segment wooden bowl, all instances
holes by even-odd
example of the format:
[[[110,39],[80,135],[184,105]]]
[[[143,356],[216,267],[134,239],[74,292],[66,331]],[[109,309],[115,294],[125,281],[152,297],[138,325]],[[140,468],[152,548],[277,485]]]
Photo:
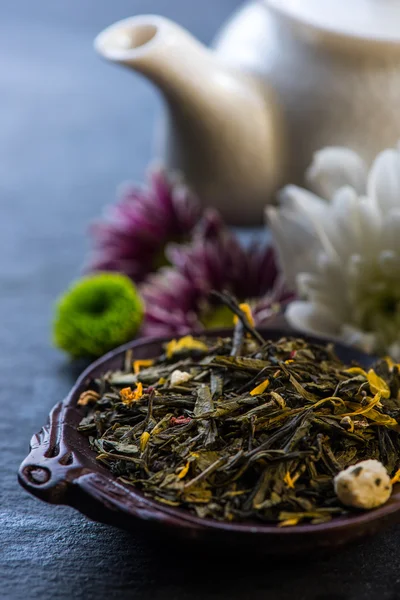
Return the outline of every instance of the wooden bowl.
[[[108,371],[123,368],[125,350],[133,348],[135,359],[148,358],[160,355],[162,345],[167,339],[133,341],[109,353],[92,364],[79,378],[66,399],[55,406],[50,415],[48,424],[31,439],[31,452],[22,463],[19,472],[19,481],[28,492],[47,502],[68,505],[75,508],[94,520],[135,531],[140,527],[151,527],[198,541],[213,545],[220,543],[227,548],[243,550],[247,547],[257,554],[288,554],[308,552],[314,550],[332,549],[376,533],[391,524],[400,522],[400,486],[396,486],[389,502],[377,509],[334,519],[327,523],[316,525],[305,524],[287,528],[279,528],[274,525],[255,523],[240,523],[222,522],[199,518],[182,509],[171,508],[145,497],[131,486],[122,483],[104,466],[96,460],[96,455],[90,448],[87,438],[76,430],[84,414],[84,410],[76,405],[81,393],[87,389],[90,380]],[[370,366],[375,358],[340,344],[335,344],[336,353],[346,364],[354,360],[366,367]],[[284,335],[288,335],[288,331],[274,328],[260,329],[264,337],[276,340]],[[230,329],[210,332],[209,337],[232,334]],[[303,336],[307,341],[321,343],[321,339]]]

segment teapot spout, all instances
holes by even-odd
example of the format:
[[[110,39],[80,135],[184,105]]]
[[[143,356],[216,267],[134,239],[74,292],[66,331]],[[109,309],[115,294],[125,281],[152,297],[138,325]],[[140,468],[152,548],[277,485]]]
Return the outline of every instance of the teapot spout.
[[[178,98],[187,94],[188,89],[192,87],[193,71],[197,70],[197,79],[204,75],[207,59],[211,61],[207,49],[182,28],[165,18],[154,15],[144,15],[130,18],[117,22],[104,30],[96,38],[94,44],[98,53],[106,59],[112,62],[117,63],[141,73],[156,84],[162,92],[170,98]],[[202,70],[201,74],[198,69]]]
[[[280,108],[273,92],[266,83],[254,75],[233,69],[222,62],[217,53],[205,47],[180,26],[163,17],[150,15],[130,18],[116,23],[99,34],[95,41],[95,48],[104,58],[142,73],[156,85],[166,99],[167,117],[163,140],[157,156],[170,168],[180,170],[204,204],[217,207],[230,223],[245,225],[262,222],[264,208],[284,181],[286,158],[285,136]]]

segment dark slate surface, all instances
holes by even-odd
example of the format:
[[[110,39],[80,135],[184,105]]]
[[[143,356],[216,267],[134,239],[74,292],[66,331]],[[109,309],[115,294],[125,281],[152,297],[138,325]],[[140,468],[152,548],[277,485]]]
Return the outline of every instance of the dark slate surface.
[[[151,155],[151,125],[160,107],[157,95],[146,82],[102,63],[92,52],[91,41],[96,32],[114,20],[139,12],[160,12],[185,24],[207,43],[223,20],[240,0],[68,0],[0,0],[0,356],[0,516],[0,599],[67,598],[237,599],[307,599],[334,600],[376,598],[383,600],[400,598],[399,528],[330,559],[306,559],[304,563],[272,564],[269,560],[255,566],[239,555],[231,566],[223,557],[197,556],[192,547],[125,533],[87,520],[71,509],[46,505],[28,496],[17,484],[16,472],[32,433],[40,428],[53,404],[65,395],[77,374],[51,346],[49,327],[52,303],[78,272],[85,250],[85,230],[88,223],[112,197],[117,183],[130,178],[141,179]]]

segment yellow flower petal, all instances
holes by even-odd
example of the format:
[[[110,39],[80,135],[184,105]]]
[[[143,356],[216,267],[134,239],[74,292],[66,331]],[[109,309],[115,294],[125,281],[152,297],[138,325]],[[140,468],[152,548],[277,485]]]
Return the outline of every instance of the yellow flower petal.
[[[370,369],[368,373],[368,381],[370,386],[371,392],[375,394],[379,392],[383,398],[390,398],[390,389],[388,385],[381,377],[377,375],[373,369]]]
[[[396,363],[393,360],[390,356],[387,356],[383,358],[386,362],[390,370],[392,370]]]
[[[379,403],[381,399],[381,395],[380,392],[377,392],[372,400],[371,398],[370,401],[368,405],[360,407],[352,412],[341,415],[341,417],[351,416],[358,415],[367,414],[371,409]],[[354,403],[353,403],[348,403],[351,408]]]
[[[146,432],[143,432],[140,438],[140,451],[143,452],[146,448],[147,445],[150,438],[150,433],[145,431]]]
[[[261,394],[266,390],[269,385],[270,382],[269,379],[265,379],[265,380],[252,390],[250,391],[250,395],[253,396],[255,396]]]
[[[391,484],[393,485],[399,482],[400,480],[400,468],[391,479]]]
[[[203,352],[207,352],[208,348],[205,343],[195,339],[190,335],[182,337],[178,340],[172,339],[166,346],[166,352],[167,358],[171,358],[175,354],[187,350],[195,350]]]
[[[391,372],[396,366],[400,372],[400,365],[399,363],[395,363],[391,357],[389,356],[387,356],[383,358],[386,362]]]
[[[295,485],[293,480],[289,472],[289,471],[285,474],[284,481],[288,487],[294,489]]]
[[[397,421],[393,418],[374,409],[372,409],[364,413],[365,417],[378,424],[383,425],[392,429],[400,433],[400,427]]]
[[[183,466],[179,472],[178,477],[179,479],[183,479],[187,474],[189,470],[190,464],[189,460],[184,467]]]
[[[173,338],[166,346],[166,354],[167,358],[171,358],[172,357],[176,347],[177,341],[174,339]]]
[[[281,527],[294,526],[298,524],[300,520],[299,518],[293,518],[291,519],[287,519],[283,521],[281,521],[278,525],[278,527]]]
[[[142,360],[135,360],[133,363],[133,368],[134,374],[138,374],[142,368],[150,367],[154,364],[154,360],[148,359],[144,359]]]
[[[346,373],[347,373],[351,375],[362,375],[366,378],[368,378],[366,371],[359,367],[353,367],[343,371]]]
[[[248,323],[254,328],[255,324],[254,320],[250,306],[246,303],[241,303],[243,304],[239,304],[239,307],[246,316]],[[233,322],[235,326],[239,322],[239,318],[235,315],[233,319]]]
[[[171,417],[171,414],[167,414],[154,426],[150,433],[151,436],[155,436],[159,434],[165,430],[169,426]]]

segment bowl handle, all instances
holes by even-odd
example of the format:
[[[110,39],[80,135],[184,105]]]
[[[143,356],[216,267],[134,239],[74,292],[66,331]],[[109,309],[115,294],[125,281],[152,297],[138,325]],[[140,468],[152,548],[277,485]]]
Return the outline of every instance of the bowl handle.
[[[103,474],[83,466],[80,462],[77,453],[71,451],[65,444],[65,428],[69,426],[70,416],[66,414],[70,409],[66,403],[62,402],[54,407],[49,416],[49,423],[41,429],[39,433],[33,436],[30,443],[30,453],[21,464],[18,475],[21,485],[29,492],[44,501],[56,504],[65,504],[76,508],[91,518],[105,522],[115,523],[115,518],[110,520],[110,513],[118,513],[123,521],[127,520],[123,515],[127,513],[140,519],[161,521],[168,524],[188,528],[194,533],[198,528],[184,519],[171,515],[168,510],[158,509],[147,499],[136,494],[133,489],[128,491],[122,484]]]
[[[18,475],[21,485],[31,493],[44,501],[59,504],[68,504],[68,489],[73,481],[86,471],[79,462],[76,456],[65,446],[61,432],[67,408],[64,403],[60,402],[53,409],[49,417],[49,423],[41,429],[39,433],[33,436],[30,443],[30,453],[21,464]]]

